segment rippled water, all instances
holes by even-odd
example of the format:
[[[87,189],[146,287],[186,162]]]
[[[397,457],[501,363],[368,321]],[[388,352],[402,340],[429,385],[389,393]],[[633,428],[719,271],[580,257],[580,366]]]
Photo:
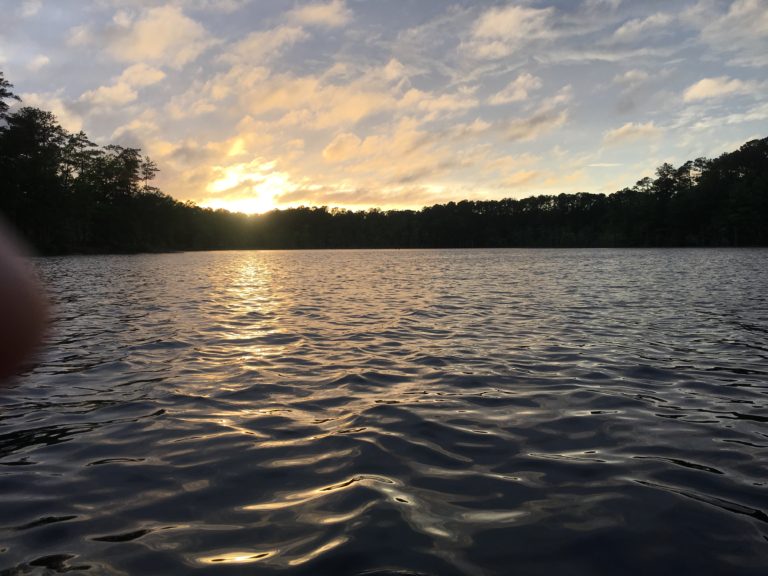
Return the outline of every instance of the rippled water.
[[[0,575],[76,571],[97,574],[690,574],[767,574],[768,551],[768,250],[527,250],[445,251],[228,252],[40,259],[38,263],[56,304],[55,332],[39,366],[0,390]]]

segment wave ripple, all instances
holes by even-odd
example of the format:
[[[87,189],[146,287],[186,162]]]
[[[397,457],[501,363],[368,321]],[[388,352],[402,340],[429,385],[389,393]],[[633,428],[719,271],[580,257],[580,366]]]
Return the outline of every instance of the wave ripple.
[[[36,262],[50,288],[57,316],[50,345],[37,366],[0,391],[0,575],[76,572],[99,574],[347,574],[351,575],[554,574],[764,574],[768,543],[768,250],[446,250],[396,251],[237,252],[49,258]]]

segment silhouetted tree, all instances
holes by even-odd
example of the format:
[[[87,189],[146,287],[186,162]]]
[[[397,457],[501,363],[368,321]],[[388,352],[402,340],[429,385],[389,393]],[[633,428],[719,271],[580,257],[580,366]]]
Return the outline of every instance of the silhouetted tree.
[[[2,71],[0,71],[0,120],[6,117],[7,112],[9,108],[9,104],[5,100],[12,100],[21,101],[21,99],[10,90],[14,87],[6,80]]]

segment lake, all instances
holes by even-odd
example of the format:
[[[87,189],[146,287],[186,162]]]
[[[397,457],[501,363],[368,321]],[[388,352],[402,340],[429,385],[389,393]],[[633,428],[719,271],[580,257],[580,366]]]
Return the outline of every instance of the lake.
[[[35,261],[55,303],[55,324],[39,365],[0,389],[0,575],[70,572],[89,574],[527,574],[764,574],[768,560],[768,250],[688,250],[491,250],[224,252],[44,258]]]

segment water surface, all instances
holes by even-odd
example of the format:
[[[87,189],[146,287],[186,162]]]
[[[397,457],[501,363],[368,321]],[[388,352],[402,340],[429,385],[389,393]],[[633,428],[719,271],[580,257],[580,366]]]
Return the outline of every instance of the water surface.
[[[39,365],[0,392],[0,574],[274,574],[766,574],[768,547],[768,250],[446,250],[442,251],[349,251],[235,252],[48,258],[37,261],[57,307],[54,332]]]

